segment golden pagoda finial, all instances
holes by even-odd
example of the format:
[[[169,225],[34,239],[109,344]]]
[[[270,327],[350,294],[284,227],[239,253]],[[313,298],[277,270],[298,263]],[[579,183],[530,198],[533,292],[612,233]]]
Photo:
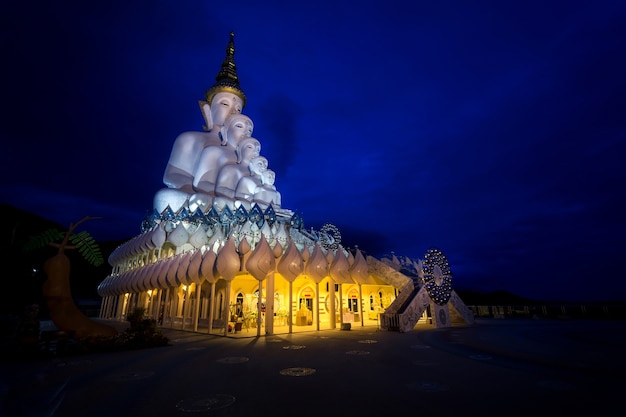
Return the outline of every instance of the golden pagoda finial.
[[[216,81],[214,85],[206,91],[205,97],[207,102],[210,103],[215,95],[220,92],[228,92],[236,94],[242,101],[244,107],[246,102],[246,97],[240,86],[238,77],[236,71],[236,66],[234,60],[235,49],[234,44],[234,32],[231,32],[229,41],[226,50],[226,56],[216,77]]]

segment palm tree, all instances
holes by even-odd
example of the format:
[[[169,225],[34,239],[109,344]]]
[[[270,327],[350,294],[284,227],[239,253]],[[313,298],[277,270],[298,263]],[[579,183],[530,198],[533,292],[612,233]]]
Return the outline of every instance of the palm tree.
[[[56,254],[45,261],[44,270],[47,278],[43,285],[42,292],[52,320],[58,329],[73,335],[77,339],[83,339],[91,337],[109,337],[118,335],[116,328],[92,320],[82,313],[73,301],[70,285],[70,259],[65,255],[66,250],[78,250],[85,260],[96,267],[103,263],[103,258],[98,246],[89,233],[85,231],[74,233],[77,227],[85,221],[96,219],[93,217],[87,216],[77,222],[70,224],[68,230],[64,232],[54,229],[47,230],[40,235],[32,238],[25,245],[24,250],[34,250],[46,246],[51,246],[57,248]]]

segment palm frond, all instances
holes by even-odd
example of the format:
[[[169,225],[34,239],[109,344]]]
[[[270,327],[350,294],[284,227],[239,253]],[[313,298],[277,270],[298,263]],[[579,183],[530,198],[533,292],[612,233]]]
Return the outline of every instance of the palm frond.
[[[45,231],[39,235],[30,237],[28,241],[24,244],[23,249],[25,251],[33,251],[41,248],[46,246],[51,243],[61,240],[65,236],[64,232],[57,229],[50,229]]]
[[[104,261],[103,256],[100,249],[98,245],[92,237],[87,231],[82,231],[77,234],[72,234],[69,239],[79,252],[88,262],[97,267],[101,265]]]

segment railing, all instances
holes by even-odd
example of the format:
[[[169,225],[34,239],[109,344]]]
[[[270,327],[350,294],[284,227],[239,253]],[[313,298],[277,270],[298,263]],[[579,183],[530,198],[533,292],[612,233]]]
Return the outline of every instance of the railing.
[[[400,314],[392,313],[382,313],[380,317],[381,328],[393,331],[398,331],[400,327]]]
[[[485,318],[489,317],[498,319],[511,318],[578,319],[615,319],[622,320],[626,319],[626,304],[551,304],[541,305],[489,305],[467,306],[473,313],[476,318],[481,317]]]
[[[407,308],[413,301],[413,300],[418,293],[420,289],[419,287],[415,287],[410,293],[406,299],[398,309],[398,313],[401,314],[405,312]]]
[[[402,313],[406,307],[411,302],[414,295],[415,289],[412,282],[408,282],[400,291],[398,295],[392,303],[386,309],[386,313]]]
[[[426,290],[423,286],[421,289],[412,290],[409,297],[401,303],[402,311],[396,312],[386,312],[381,315],[381,328],[384,329],[393,331],[406,332],[411,330],[419,320],[423,313],[428,309],[429,297]]]

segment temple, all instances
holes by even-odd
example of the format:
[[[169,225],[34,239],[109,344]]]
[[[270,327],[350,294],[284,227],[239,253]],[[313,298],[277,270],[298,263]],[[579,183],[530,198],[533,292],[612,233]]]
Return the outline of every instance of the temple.
[[[421,260],[367,257],[358,249],[348,250],[341,245],[341,232],[330,223],[318,230],[306,229],[298,212],[281,206],[282,197],[275,184],[275,174],[268,159],[262,155],[261,141],[253,136],[254,123],[242,113],[247,100],[236,72],[234,36],[231,32],[224,60],[213,84],[199,103],[205,125],[203,131],[183,132],[175,139],[163,177],[164,187],[155,192],[152,215],[143,220],[140,234],[117,248],[108,258],[113,270],[97,287],[102,300],[99,318],[123,320],[134,309],[141,308],[161,325],[197,332],[228,335],[265,335],[340,328],[346,331],[353,326],[376,326],[386,330],[408,332],[420,321],[440,327],[457,322],[473,324],[473,314],[453,290],[450,267],[444,253],[430,248]]]

